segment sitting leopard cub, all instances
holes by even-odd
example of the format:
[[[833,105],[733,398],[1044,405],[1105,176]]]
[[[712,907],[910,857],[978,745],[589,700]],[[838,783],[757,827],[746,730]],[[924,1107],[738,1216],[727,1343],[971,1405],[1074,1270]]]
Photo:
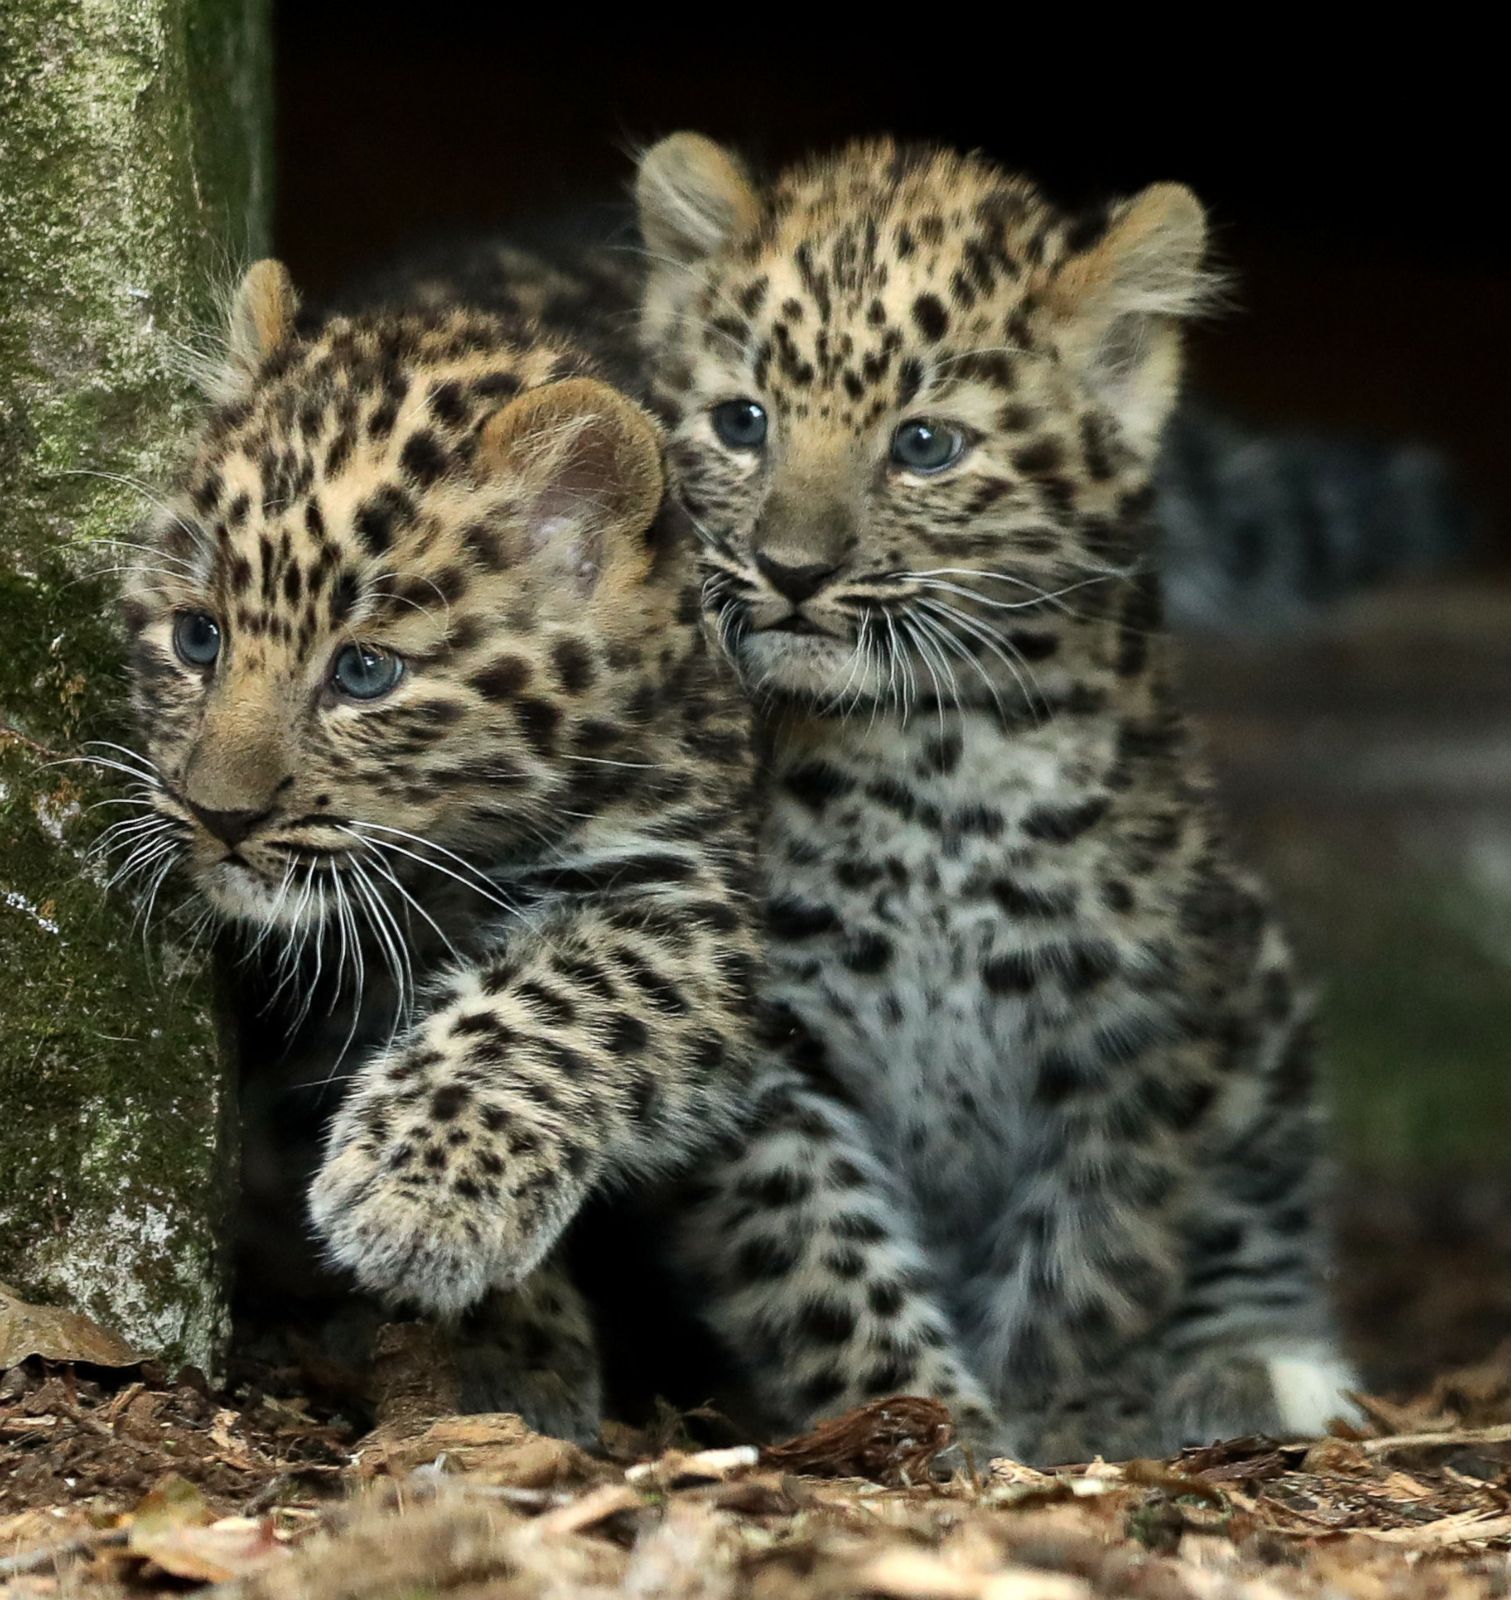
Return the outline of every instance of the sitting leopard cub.
[[[302,1012],[319,1011],[313,1075],[346,1079],[308,1205],[330,1260],[366,1290],[451,1319],[465,1313],[471,1407],[522,1410],[538,1427],[589,1439],[597,1434],[597,1369],[588,1314],[552,1251],[590,1190],[671,1172],[732,1126],[741,1100],[756,943],[746,910],[751,868],[749,717],[701,634],[694,563],[658,520],[664,478],[657,428],[571,347],[537,329],[456,308],[337,317],[302,333],[285,271],[268,261],[251,269],[236,298],[223,391],[127,591],[136,708],[143,731],[146,816],[125,825],[152,871],[181,860],[207,907],[255,948],[272,949]]]
[[[958,1395],[963,1368],[1000,1417],[976,1441],[1052,1460],[1163,1452],[1220,1434],[1316,1432],[1350,1407],[1325,1295],[1310,1024],[1286,944],[1256,886],[1233,865],[1173,693],[1150,557],[1151,466],[1178,386],[1181,320],[1204,302],[1204,213],[1187,189],[1161,184],[1095,215],[1067,216],[981,158],[860,143],[758,188],[716,144],[683,133],[647,153],[636,190],[649,261],[642,325],[679,494],[702,536],[709,622],[761,708],[772,790],[764,837],[776,998],[817,1043],[804,1057],[811,1096],[845,1102],[858,1147],[849,1160],[817,1159],[805,1123],[785,1122],[729,1157],[684,1231],[684,1256],[720,1293],[718,1318],[733,1347],[779,1353],[757,1373],[773,1409],[795,1424],[888,1387]],[[895,1188],[885,1239],[873,1212],[864,1247],[909,1264],[880,1290],[843,1223],[857,1167],[881,1169]],[[949,1328],[949,1350],[894,1337],[902,1323]]]

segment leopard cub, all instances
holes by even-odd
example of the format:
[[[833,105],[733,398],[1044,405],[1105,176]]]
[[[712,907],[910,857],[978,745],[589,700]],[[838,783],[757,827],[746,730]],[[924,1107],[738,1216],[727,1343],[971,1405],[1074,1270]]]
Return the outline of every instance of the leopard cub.
[[[763,834],[774,995],[807,1045],[792,1057],[812,1103],[803,1118],[771,1119],[709,1182],[683,1236],[684,1257],[710,1284],[731,1346],[760,1354],[754,1378],[791,1422],[893,1389],[964,1398],[977,1442],[1052,1459],[1166,1451],[1223,1433],[1316,1431],[1347,1408],[1349,1383],[1327,1309],[1310,1015],[1285,941],[1259,889],[1233,861],[1173,690],[1153,563],[1151,471],[1179,382],[1181,324],[1205,299],[1205,217],[1190,191],[1168,183],[1087,215],[1060,212],[1027,179],[943,150],[860,143],[758,185],[728,151],[683,133],[647,153],[637,186],[648,261],[642,326],[678,493],[702,536],[708,619],[760,709],[772,789]],[[854,1190],[863,1177],[891,1196],[857,1223]]]
[[[465,1324],[470,1405],[521,1410],[538,1426],[586,1438],[596,1433],[598,1382],[589,1314],[558,1263],[557,1242],[590,1193],[675,1172],[734,1124],[741,1105],[756,947],[749,916],[751,758],[746,714],[702,638],[694,567],[659,515],[664,479],[658,428],[565,340],[460,306],[374,311],[301,326],[286,272],[270,261],[250,270],[237,295],[220,398],[146,543],[126,596],[143,780],[121,837],[148,874],[182,864],[203,904],[243,943],[273,953],[295,1013],[326,1012],[300,1069],[340,1081],[340,1097],[307,1205],[327,1257],[363,1290]]]

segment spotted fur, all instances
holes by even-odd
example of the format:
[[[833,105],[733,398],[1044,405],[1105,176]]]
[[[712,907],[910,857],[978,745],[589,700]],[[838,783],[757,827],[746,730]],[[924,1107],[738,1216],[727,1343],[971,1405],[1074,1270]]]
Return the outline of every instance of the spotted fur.
[[[773,1408],[794,1423],[891,1388],[987,1396],[978,1440],[1051,1459],[1166,1449],[1221,1433],[1317,1431],[1348,1402],[1325,1296],[1310,1014],[1262,891],[1233,863],[1172,689],[1158,590],[1148,571],[1152,466],[1179,383],[1180,323],[1206,299],[1203,212],[1187,190],[1168,184],[1089,215],[1060,214],[1027,182],[976,158],[868,142],[756,186],[736,158],[700,137],[679,134],[648,152],[637,187],[650,265],[642,325],[679,494],[702,537],[707,618],[761,710],[771,789],[763,836],[775,993],[796,1029],[789,1111],[715,1175],[683,1233],[685,1259],[717,1289],[717,1318],[734,1348],[762,1352],[753,1372]],[[928,471],[898,460],[900,427],[917,419],[959,441],[959,457]],[[752,447],[746,412],[722,436],[719,407],[753,400],[764,412],[766,437]],[[857,1228],[856,1188],[880,1197]]]
[[[131,872],[186,868],[200,899],[245,944],[269,953],[295,1027],[310,1009],[329,1010],[301,1064],[317,1078],[345,1077],[308,1206],[328,1258],[366,1291],[458,1320],[458,1366],[473,1403],[524,1410],[537,1424],[591,1438],[598,1422],[591,1318],[555,1258],[556,1243],[589,1192],[673,1173],[732,1127],[743,1105],[756,942],[752,925],[749,716],[702,636],[693,563],[658,515],[664,481],[658,430],[574,348],[534,327],[451,306],[336,317],[300,332],[285,273],[266,262],[251,271],[237,299],[222,397],[145,543],[125,601],[143,753],[129,757],[140,807],[120,829]],[[395,661],[401,672],[382,694],[357,698],[345,685],[382,676]]]

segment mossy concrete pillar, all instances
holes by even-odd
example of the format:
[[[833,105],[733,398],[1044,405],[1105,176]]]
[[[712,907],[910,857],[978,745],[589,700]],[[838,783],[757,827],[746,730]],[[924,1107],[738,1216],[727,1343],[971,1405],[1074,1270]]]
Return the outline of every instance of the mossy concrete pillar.
[[[77,765],[52,765],[96,738],[122,739],[124,684],[112,569],[193,424],[192,360],[214,317],[215,288],[266,247],[270,136],[270,0],[4,0],[0,8],[0,1276],[26,1294],[86,1310],[152,1356],[213,1366],[225,1332],[224,1224],[235,1141],[207,976],[165,917],[133,930],[134,905],[86,858],[89,845],[117,808],[89,809],[127,786]]]

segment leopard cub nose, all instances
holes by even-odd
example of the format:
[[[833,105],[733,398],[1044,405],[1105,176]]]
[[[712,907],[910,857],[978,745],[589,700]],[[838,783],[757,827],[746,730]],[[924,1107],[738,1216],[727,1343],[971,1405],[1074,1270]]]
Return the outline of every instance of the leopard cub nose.
[[[200,823],[214,836],[233,848],[244,840],[256,824],[269,814],[269,810],[215,810],[202,807],[189,801],[189,808]]]
[[[754,556],[758,569],[781,595],[795,604],[799,604],[813,596],[838,569],[837,565],[823,564],[787,565],[759,552]]]

